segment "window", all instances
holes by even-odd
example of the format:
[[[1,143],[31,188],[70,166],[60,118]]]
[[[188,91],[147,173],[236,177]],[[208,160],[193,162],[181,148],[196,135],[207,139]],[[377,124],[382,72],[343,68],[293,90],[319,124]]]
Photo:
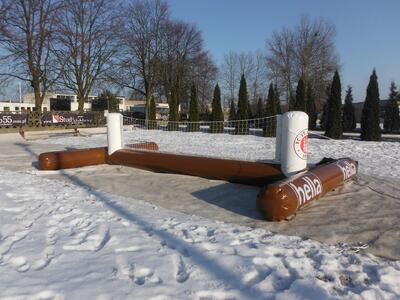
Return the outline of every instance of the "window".
[[[19,111],[19,107],[16,106],[15,109],[15,111]]]
[[[4,107],[4,111],[10,111],[10,107]]]

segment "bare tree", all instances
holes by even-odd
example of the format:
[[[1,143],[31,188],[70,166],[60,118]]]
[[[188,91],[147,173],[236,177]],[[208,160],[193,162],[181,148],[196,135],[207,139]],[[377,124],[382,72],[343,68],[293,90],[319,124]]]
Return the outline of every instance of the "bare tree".
[[[321,106],[321,102],[325,96],[326,86],[333,73],[338,67],[338,57],[336,53],[334,41],[336,34],[334,25],[322,19],[311,20],[306,17],[302,17],[298,25],[292,29],[284,28],[280,31],[274,32],[272,38],[266,42],[268,51],[267,60],[269,72],[269,78],[277,82],[286,95],[288,101],[291,99],[296,83],[301,76],[314,87],[314,91],[319,109]]]
[[[25,82],[29,82],[33,90],[35,99],[35,109],[40,110],[46,93],[57,78],[55,63],[53,59],[53,50],[55,18],[59,9],[60,2],[55,0],[1,0],[2,14],[2,19],[0,29],[0,41],[1,53],[0,60],[2,67],[0,74],[2,77],[15,78]]]
[[[260,97],[262,98],[266,93],[267,86],[266,81],[267,76],[266,73],[266,66],[265,55],[259,50],[254,53],[253,60],[253,65],[252,76],[249,78],[252,80],[251,85],[252,92],[251,94],[251,98],[254,104]]]
[[[84,103],[88,101],[89,94],[92,90],[96,81],[105,73],[107,64],[110,60],[116,51],[116,45],[115,38],[117,29],[119,24],[115,9],[115,4],[108,0],[65,0],[62,11],[58,16],[57,25],[57,39],[58,45],[56,53],[59,60],[63,67],[61,71],[61,82],[66,88],[71,90],[76,93],[79,104],[78,111],[83,111],[84,107]]]
[[[189,74],[187,82],[197,82],[199,101],[203,105],[211,100],[215,84],[217,77],[218,69],[214,62],[211,58],[208,52],[203,51],[193,62],[190,66],[188,72]]]
[[[202,35],[195,25],[189,24],[179,21],[167,21],[164,31],[163,45],[160,58],[161,65],[159,78],[164,94],[168,96],[170,92],[174,92],[177,97],[178,103],[183,105],[184,109],[188,108],[188,103],[190,87],[193,81],[200,81],[205,77],[199,73],[204,72],[210,73],[213,69],[213,64],[208,54],[204,49]]]
[[[243,52],[238,54],[238,60],[240,76],[243,75],[245,76],[247,82],[249,82],[249,83],[253,81],[254,63],[254,57],[252,52],[249,52],[245,53]]]
[[[307,17],[303,16],[300,20],[299,24],[295,30],[295,53],[297,62],[295,66],[296,75],[299,79],[302,75],[306,82],[312,84],[316,98],[320,101],[322,96],[325,95],[325,90],[328,83],[330,82],[332,75],[338,67],[338,58],[335,52],[335,46],[334,39],[336,36],[336,31],[334,25],[320,18],[313,21]],[[317,104],[320,106],[320,102]]]
[[[221,75],[220,73],[223,88],[226,94],[228,94],[229,102],[235,99],[238,93],[239,81],[242,74],[244,75],[248,84],[250,91],[250,100],[254,102],[260,97],[264,96],[266,91],[266,68],[265,55],[259,50],[255,52],[237,53],[231,51],[226,54],[221,68]]]
[[[216,68],[209,55],[205,50],[201,31],[194,25],[171,19],[168,14],[168,7],[166,3],[158,0],[136,0],[129,8],[125,17],[125,27],[119,37],[120,51],[118,55],[118,61],[109,76],[116,84],[130,89],[148,100],[154,94],[160,98],[169,99],[172,93],[177,96],[177,100],[185,108],[192,82],[196,81],[199,88],[200,99],[209,93],[208,86],[211,80],[215,79]]]
[[[281,90],[285,91],[287,102],[291,99],[294,87],[293,85],[296,80],[294,71],[293,66],[295,60],[294,45],[294,37],[292,32],[288,28],[284,28],[279,32],[275,31],[272,36],[271,40],[267,41],[268,54],[267,59],[266,58],[269,71],[269,78],[274,81],[278,84]]]
[[[221,71],[220,78],[221,76],[222,85],[225,91],[227,91],[229,99],[229,102],[236,99],[237,91],[239,83],[240,76],[240,72],[238,68],[238,56],[236,52],[231,51],[224,55],[224,60],[221,67]]]
[[[130,89],[139,94],[144,96],[148,103],[155,90],[155,86],[160,66],[160,59],[162,47],[163,30],[168,19],[168,7],[165,1],[157,0],[135,0],[126,10],[124,21],[125,24],[119,37],[119,42],[120,50],[119,55],[120,59],[116,64],[114,70],[109,74],[111,79],[117,84]]]
[[[7,17],[7,13],[10,8],[10,6],[9,8],[10,2],[2,1],[0,3],[0,33],[4,33],[6,30],[6,25],[5,18]],[[0,38],[2,38],[2,35],[0,35]]]

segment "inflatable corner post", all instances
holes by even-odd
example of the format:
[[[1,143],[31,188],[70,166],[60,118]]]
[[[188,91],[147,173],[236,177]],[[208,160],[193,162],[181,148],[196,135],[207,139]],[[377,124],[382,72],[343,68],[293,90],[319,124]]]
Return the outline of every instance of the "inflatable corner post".
[[[108,154],[110,155],[114,153],[114,152],[123,148],[123,116],[119,113],[108,113],[107,116],[107,130],[108,150]]]
[[[292,111],[284,114],[281,118],[281,133],[280,152],[281,168],[283,173],[288,177],[298,173],[306,169],[307,167],[307,153],[308,131],[308,116],[306,113],[297,111]]]
[[[275,155],[275,161],[278,163],[280,163],[281,159],[281,150],[282,132],[282,114],[281,116],[280,114],[276,116],[276,136]]]

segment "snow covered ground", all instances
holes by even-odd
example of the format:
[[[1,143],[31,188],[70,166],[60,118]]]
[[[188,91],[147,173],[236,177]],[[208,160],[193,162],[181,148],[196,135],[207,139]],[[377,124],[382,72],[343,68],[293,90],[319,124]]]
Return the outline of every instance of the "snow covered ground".
[[[128,198],[64,181],[36,176],[33,167],[25,163],[11,168],[10,160],[15,164],[23,158],[21,153],[4,153],[8,145],[20,143],[13,138],[0,138],[2,152],[0,170],[0,299],[252,299],[399,299],[400,262],[381,259],[367,253],[354,253],[355,248],[330,246],[308,239],[271,233],[267,230],[251,228],[172,211],[135,199],[135,192]],[[163,151],[263,160],[273,158],[273,140],[254,137],[237,137],[221,135],[133,131],[126,134],[127,143],[145,139],[157,142]],[[341,143],[319,140],[310,140],[310,159],[315,162],[323,156],[350,156],[360,161],[361,172],[396,179],[400,178],[399,143],[367,143],[352,141]],[[30,142],[29,146],[47,150],[58,149],[56,143],[65,147],[82,147],[105,145],[105,134],[89,137],[56,137],[41,141]],[[36,160],[34,152],[28,161]]]

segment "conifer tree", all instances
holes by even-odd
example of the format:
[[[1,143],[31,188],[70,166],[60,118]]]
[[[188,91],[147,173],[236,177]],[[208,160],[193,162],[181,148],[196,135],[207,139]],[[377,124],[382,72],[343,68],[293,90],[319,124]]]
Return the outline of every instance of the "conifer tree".
[[[362,111],[361,122],[361,139],[365,141],[380,141],[381,137],[380,119],[379,117],[380,113],[379,100],[379,89],[377,77],[375,69],[374,69],[372,74],[367,88],[367,92],[366,97]]]
[[[277,114],[281,114],[282,113],[281,109],[280,94],[277,84],[275,84],[274,87],[274,93],[276,100]]]
[[[201,110],[201,115],[200,117],[201,121],[210,121],[211,119],[211,114],[208,104],[204,102],[200,104]]]
[[[397,90],[397,88],[394,82],[391,82],[390,91],[388,102],[385,108],[384,123],[384,127],[385,131],[390,132],[394,132],[399,130],[400,128],[400,123],[399,108],[398,101],[400,101],[400,96]]]
[[[309,129],[313,130],[316,128],[316,124],[317,118],[315,101],[314,92],[311,82],[307,84],[306,95],[306,113],[308,114],[309,120]]]
[[[218,84],[216,84],[214,91],[212,105],[211,120],[212,122],[210,128],[212,133],[222,133],[224,129],[224,123],[223,125],[224,117],[221,105],[221,94],[220,89]]]
[[[322,112],[320,114],[320,126],[321,130],[325,131],[326,127],[326,123],[328,110],[328,102],[326,101],[323,105]]]
[[[248,119],[253,119],[254,117],[252,106],[249,100],[248,103]]]
[[[288,110],[291,111],[295,110],[296,97],[294,93],[292,92],[294,91],[291,91],[289,97]]]
[[[154,97],[153,95],[150,99],[150,104],[148,112],[148,121],[149,119],[148,128],[151,129],[155,129],[156,127],[156,106]]]
[[[231,121],[235,120],[236,118],[236,108],[234,100],[232,98],[230,105],[229,113],[229,117],[228,120]]]
[[[255,117],[258,118],[263,118],[265,116],[265,112],[264,105],[263,101],[261,97],[259,97],[257,103],[257,107]]]
[[[110,112],[119,112],[119,101],[116,96],[115,94],[108,90],[103,90],[99,95],[95,101],[93,101],[92,106],[92,110],[98,111],[102,111],[107,110]]]
[[[267,117],[274,116],[277,114],[276,99],[275,94],[275,90],[272,84],[270,84],[268,92],[267,100],[266,105],[266,115]]]
[[[167,129],[171,131],[175,131],[178,130],[178,120],[179,122],[178,108],[176,94],[174,91],[171,91],[171,94],[169,104],[169,120],[168,124]]]
[[[190,127],[189,130],[192,131],[199,131],[200,127],[199,118],[199,111],[198,96],[197,87],[195,83],[193,83],[191,89],[190,102],[189,117],[189,121],[192,122],[196,122],[194,123],[190,123]]]
[[[149,114],[148,118],[150,119],[148,120],[154,120],[152,121],[156,120],[156,108],[155,99],[153,95],[150,100]]]
[[[269,88],[266,105],[266,117],[271,117],[276,116],[277,112],[277,103],[275,94],[275,90],[273,84],[271,83],[269,87]],[[267,118],[265,121],[263,128],[263,135],[266,136],[275,136],[276,132],[276,119],[274,118]]]
[[[346,91],[345,102],[343,108],[343,117],[342,121],[343,125],[343,131],[351,132],[352,131],[356,128],[356,123],[355,112],[353,104],[353,102],[352,89],[350,85]]]
[[[320,121],[320,129],[323,131],[325,131],[326,127],[326,123],[328,110],[328,100],[326,100],[323,104],[322,109],[319,115]],[[330,96],[331,84],[327,85],[325,92],[326,98],[327,99],[329,99]]]
[[[248,124],[247,120],[248,118],[248,96],[246,80],[244,74],[242,74],[240,82],[238,104],[237,117],[236,115],[237,120],[243,120],[241,121],[236,123],[236,134],[248,134],[249,129],[248,128]]]
[[[341,84],[339,74],[337,70],[336,71],[333,78],[330,93],[328,101],[326,120],[325,136],[336,139],[340,139],[343,133],[342,122],[342,111],[341,88]]]
[[[306,91],[306,84],[303,78],[304,77],[300,77],[297,87],[296,92],[296,98],[293,110],[297,111],[301,111],[305,112],[307,111],[306,102],[306,96],[307,98]]]

